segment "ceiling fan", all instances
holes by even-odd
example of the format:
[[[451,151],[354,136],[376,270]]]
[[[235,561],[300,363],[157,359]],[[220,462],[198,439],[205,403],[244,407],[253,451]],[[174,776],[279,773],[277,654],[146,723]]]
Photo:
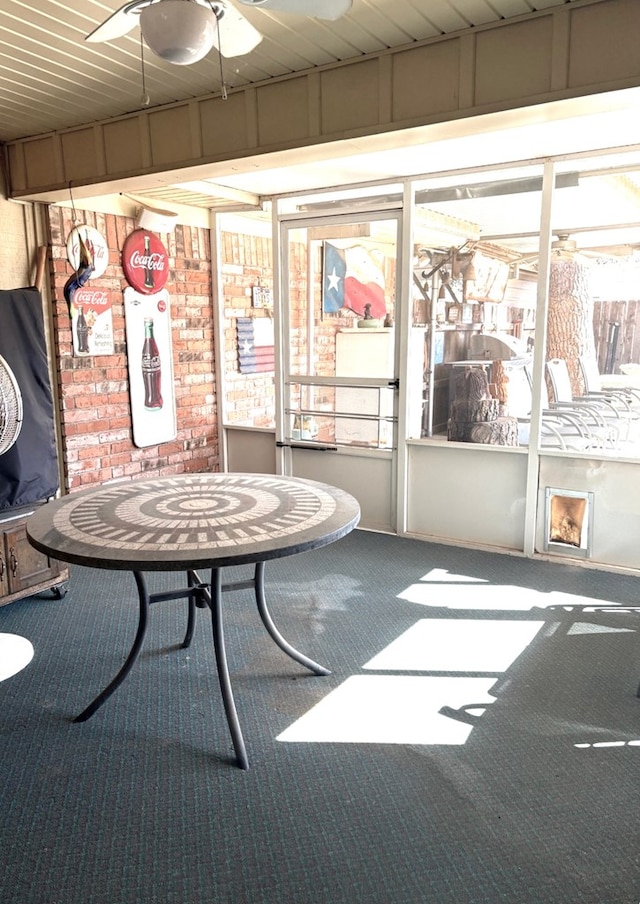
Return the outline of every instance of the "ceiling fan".
[[[583,258],[599,261],[608,260],[617,260],[632,254],[634,246],[628,244],[623,246],[619,244],[598,246],[592,245],[579,245],[570,232],[557,232],[555,241],[551,245],[552,258],[560,259],[570,259],[577,255]]]
[[[555,234],[555,239],[551,244],[551,251],[559,257],[562,256],[569,256],[578,253],[578,243],[572,238],[570,233],[566,232],[559,232]]]
[[[253,50],[262,39],[262,35],[229,0],[129,0],[84,38],[89,43],[109,42],[126,34],[139,22],[144,40],[152,52],[169,62],[178,65],[189,65],[201,60],[214,46],[223,57],[241,56]],[[236,0],[239,4],[271,11],[296,13],[305,16],[334,21],[348,12],[352,5],[352,0]]]
[[[632,251],[632,246],[618,246],[586,247],[580,246],[569,231],[559,231],[554,233],[554,240],[551,244],[551,261],[571,260],[577,257],[583,259],[592,259],[601,261],[607,259],[612,260],[629,255]],[[539,254],[537,252],[514,257],[509,264],[516,269],[530,269],[536,272],[538,265]],[[574,231],[579,232],[580,228]]]

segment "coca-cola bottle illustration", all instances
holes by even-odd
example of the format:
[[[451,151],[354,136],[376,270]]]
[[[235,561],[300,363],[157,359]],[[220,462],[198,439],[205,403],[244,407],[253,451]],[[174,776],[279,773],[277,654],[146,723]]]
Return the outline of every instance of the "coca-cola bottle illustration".
[[[76,323],[77,346],[79,353],[86,353],[89,351],[88,342],[88,325],[86,321],[82,307],[80,307]]]
[[[142,354],[142,372],[145,392],[144,407],[148,410],[157,410],[162,408],[163,402],[161,391],[161,364],[158,346],[154,336],[154,322],[152,318],[144,318],[144,325],[145,335]]]
[[[154,273],[151,264],[151,256],[150,239],[149,235],[144,235],[144,285],[146,289],[150,290],[154,289],[155,285]]]

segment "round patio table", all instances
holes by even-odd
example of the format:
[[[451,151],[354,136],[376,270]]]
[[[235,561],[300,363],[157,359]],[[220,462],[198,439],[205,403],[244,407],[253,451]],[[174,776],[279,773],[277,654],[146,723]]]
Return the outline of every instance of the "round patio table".
[[[90,718],[127,677],[141,649],[151,603],[183,598],[188,600],[187,628],[182,647],[189,647],[193,634],[196,608],[210,608],[215,656],[222,697],[238,765],[247,770],[249,763],[233,697],[225,648],[221,595],[230,590],[253,589],[262,622],[275,643],[289,656],[319,676],[330,672],[292,647],[279,632],[267,608],[264,584],[265,562],[322,547],[343,537],[357,526],[361,513],[356,499],[338,488],[306,479],[247,473],[200,473],[114,483],[73,493],[41,506],[27,521],[27,538],[36,549],[59,560],[86,567],[132,571],[137,585],[139,601],[138,628],[130,651],[119,673],[74,721],[79,723]],[[188,585],[182,589],[148,593],[144,572],[185,571]],[[247,564],[256,565],[252,579],[222,584],[221,568]],[[201,578],[197,569],[211,569],[207,581]]]

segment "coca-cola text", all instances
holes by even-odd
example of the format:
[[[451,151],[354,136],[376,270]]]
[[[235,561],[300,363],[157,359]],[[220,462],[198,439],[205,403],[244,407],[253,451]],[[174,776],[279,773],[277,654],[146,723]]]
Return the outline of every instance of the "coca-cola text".
[[[143,254],[135,250],[130,257],[130,266],[134,269],[148,269],[158,271],[164,271],[165,267],[165,255],[153,251],[149,255]]]
[[[90,305],[94,307],[106,307],[108,303],[108,294],[106,290],[87,289],[79,288],[74,295],[74,302],[78,305]]]

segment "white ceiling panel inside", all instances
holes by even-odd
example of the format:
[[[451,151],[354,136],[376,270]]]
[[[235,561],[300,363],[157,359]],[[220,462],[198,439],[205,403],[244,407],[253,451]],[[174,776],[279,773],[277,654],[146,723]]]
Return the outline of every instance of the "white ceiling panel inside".
[[[142,86],[140,30],[136,18],[131,31],[106,43],[88,43],[84,38],[121,6],[119,0],[30,0],[0,0],[0,141],[8,141],[132,112],[141,108]],[[379,51],[564,4],[567,0],[354,0],[348,13],[335,21],[248,5],[237,0],[214,0],[218,5],[235,3],[235,9],[264,36],[256,48],[244,56],[222,58],[222,76],[229,89]],[[147,49],[144,53],[145,87],[153,106],[221,91],[220,56],[214,49],[198,63],[180,67],[162,61]],[[224,15],[220,21],[222,50],[224,54]],[[325,0],[317,0],[319,10]]]

